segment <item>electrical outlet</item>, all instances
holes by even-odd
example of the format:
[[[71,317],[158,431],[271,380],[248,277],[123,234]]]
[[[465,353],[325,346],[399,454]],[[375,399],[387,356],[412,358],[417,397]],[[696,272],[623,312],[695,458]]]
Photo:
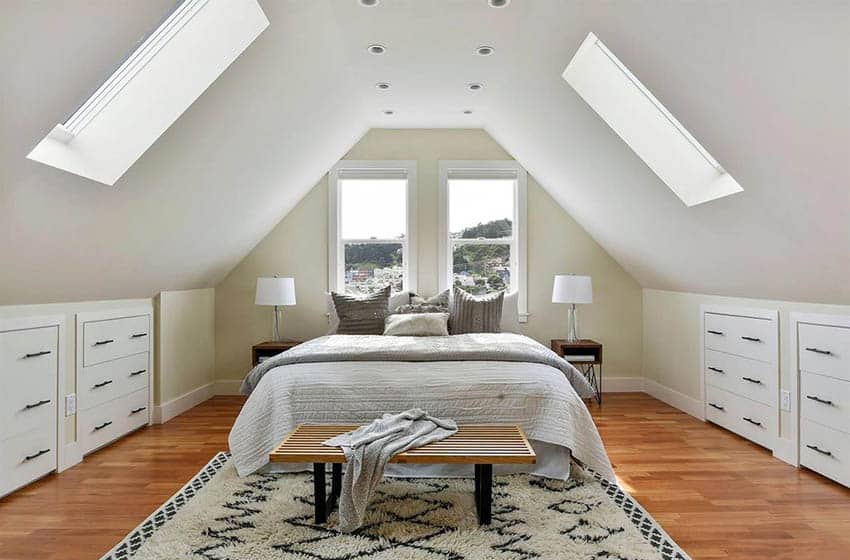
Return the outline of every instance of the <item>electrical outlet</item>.
[[[65,417],[70,416],[76,414],[76,395],[77,394],[73,393],[65,396]]]
[[[790,391],[782,390],[781,393],[781,410],[791,412],[791,396]]]

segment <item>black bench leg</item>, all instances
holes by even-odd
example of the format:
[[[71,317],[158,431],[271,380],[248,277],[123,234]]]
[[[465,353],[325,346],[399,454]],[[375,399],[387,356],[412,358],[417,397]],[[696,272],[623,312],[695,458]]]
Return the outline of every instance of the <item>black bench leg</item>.
[[[479,523],[483,525],[489,525],[491,521],[492,497],[492,464],[482,464],[480,465],[475,465],[475,489],[476,507]]]
[[[325,463],[313,463],[314,485],[314,498],[315,524],[322,524],[326,523],[328,515],[326,498],[325,475]]]

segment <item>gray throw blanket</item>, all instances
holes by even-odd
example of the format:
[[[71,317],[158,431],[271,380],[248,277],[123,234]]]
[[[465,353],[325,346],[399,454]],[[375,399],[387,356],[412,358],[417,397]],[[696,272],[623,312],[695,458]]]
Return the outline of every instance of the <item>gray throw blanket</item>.
[[[414,408],[398,414],[386,414],[367,425],[325,441],[325,445],[342,448],[346,456],[347,464],[339,500],[339,530],[345,532],[354,531],[362,525],[372,494],[382,479],[385,465],[396,454],[437,441],[444,439],[457,432],[457,426],[454,421],[434,418],[421,409]]]
[[[240,386],[243,394],[249,395],[268,371],[280,366],[305,363],[360,361],[387,361],[410,362],[465,361],[525,362],[548,365],[561,371],[581,398],[595,397],[595,391],[582,374],[574,367],[547,347],[523,335],[504,333],[478,333],[437,337],[403,337],[372,335],[330,335],[308,341],[263,362],[253,368]]]

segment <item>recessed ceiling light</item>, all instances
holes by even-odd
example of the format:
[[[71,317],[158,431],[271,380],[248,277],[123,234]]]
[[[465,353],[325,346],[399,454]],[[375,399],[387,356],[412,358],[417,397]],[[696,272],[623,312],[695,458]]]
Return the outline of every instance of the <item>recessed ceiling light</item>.
[[[463,111],[463,114],[468,115],[470,115],[474,112],[470,109],[467,109]]]
[[[479,91],[483,89],[483,84],[475,82],[467,84],[467,88],[471,91]]]
[[[391,116],[395,114],[395,112],[394,110],[386,109],[388,110],[384,110],[383,113],[384,115]]]
[[[366,7],[373,7],[379,4],[380,0],[358,0],[360,5]]]
[[[378,44],[374,44],[369,46],[367,50],[370,54],[377,55],[383,55],[386,51],[386,47],[382,45]]]
[[[488,3],[490,7],[497,8],[502,8],[507,6],[510,2],[510,0],[488,0]]]
[[[390,89],[391,85],[390,83],[384,82],[379,82],[375,84],[375,86],[378,90],[382,90],[382,91]]]
[[[476,54],[483,56],[489,56],[493,54],[495,50],[492,46],[484,45],[477,47]]]

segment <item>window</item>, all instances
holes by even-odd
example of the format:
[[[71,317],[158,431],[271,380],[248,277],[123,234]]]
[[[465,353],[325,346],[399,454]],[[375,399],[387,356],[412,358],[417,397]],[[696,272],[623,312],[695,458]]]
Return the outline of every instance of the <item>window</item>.
[[[416,273],[415,218],[414,207],[416,183],[416,163],[405,161],[342,161],[331,170],[329,177],[330,201],[329,238],[331,242],[329,253],[329,286],[331,290],[344,293],[363,294],[371,293],[390,284],[393,292],[416,290]]]
[[[456,285],[473,294],[485,294],[502,290],[519,292],[519,311],[522,321],[527,317],[525,286],[526,282],[526,226],[525,222],[526,188],[526,172],[515,161],[442,161],[440,166],[440,286],[442,290]]]

